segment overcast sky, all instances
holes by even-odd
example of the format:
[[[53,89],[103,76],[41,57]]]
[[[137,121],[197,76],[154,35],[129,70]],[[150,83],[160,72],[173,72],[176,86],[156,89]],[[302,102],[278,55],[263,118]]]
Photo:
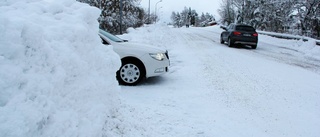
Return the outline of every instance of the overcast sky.
[[[157,15],[160,16],[160,20],[163,21],[167,22],[171,21],[170,18],[172,11],[179,12],[181,12],[184,8],[185,7],[191,7],[191,8],[196,10],[198,14],[201,14],[202,12],[206,13],[207,12],[215,16],[216,19],[219,19],[220,17],[217,12],[221,4],[221,0],[162,0],[162,2],[159,2],[161,0],[150,0],[150,12],[153,13],[155,12],[155,7],[157,2],[158,2],[157,7]],[[140,5],[148,11],[149,0],[141,0],[141,1]]]

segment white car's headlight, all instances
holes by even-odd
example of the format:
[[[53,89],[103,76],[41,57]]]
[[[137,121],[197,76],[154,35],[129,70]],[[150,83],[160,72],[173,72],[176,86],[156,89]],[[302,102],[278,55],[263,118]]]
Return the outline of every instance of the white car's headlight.
[[[165,59],[165,54],[163,53],[150,53],[149,55],[153,58],[159,61],[161,61]]]

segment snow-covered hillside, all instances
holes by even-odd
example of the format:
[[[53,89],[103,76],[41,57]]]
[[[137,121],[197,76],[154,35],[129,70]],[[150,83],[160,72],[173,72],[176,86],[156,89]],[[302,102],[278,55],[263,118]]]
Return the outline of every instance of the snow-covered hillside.
[[[2,0],[0,3],[0,137],[34,137],[39,136],[64,137],[78,136],[95,137],[104,135],[113,136],[117,130],[107,132],[107,130],[115,129],[120,122],[116,118],[119,101],[117,95],[120,89],[115,78],[115,73],[120,64],[119,56],[109,47],[102,45],[98,34],[98,24],[97,19],[100,13],[98,9],[89,6],[72,0]]]

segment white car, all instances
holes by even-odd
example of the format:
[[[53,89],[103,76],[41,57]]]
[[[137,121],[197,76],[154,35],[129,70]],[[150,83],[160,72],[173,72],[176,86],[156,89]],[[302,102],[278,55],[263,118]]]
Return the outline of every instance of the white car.
[[[137,43],[131,43],[105,31],[100,29],[99,34],[102,40],[102,43],[106,45],[112,45],[115,52],[120,56],[122,64],[120,68],[117,72],[117,79],[120,84],[127,85],[135,85],[139,83],[143,78],[147,78],[160,75],[168,72],[168,68],[170,63],[168,53],[166,50]]]

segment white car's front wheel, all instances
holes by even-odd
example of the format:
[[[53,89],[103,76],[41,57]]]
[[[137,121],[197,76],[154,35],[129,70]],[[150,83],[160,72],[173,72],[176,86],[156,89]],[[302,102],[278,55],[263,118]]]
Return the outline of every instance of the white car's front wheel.
[[[120,83],[120,84],[129,85],[135,85],[139,83],[142,79],[144,77],[144,73],[142,67],[139,63],[133,62],[123,62],[123,63],[120,69],[117,74],[117,78]]]

